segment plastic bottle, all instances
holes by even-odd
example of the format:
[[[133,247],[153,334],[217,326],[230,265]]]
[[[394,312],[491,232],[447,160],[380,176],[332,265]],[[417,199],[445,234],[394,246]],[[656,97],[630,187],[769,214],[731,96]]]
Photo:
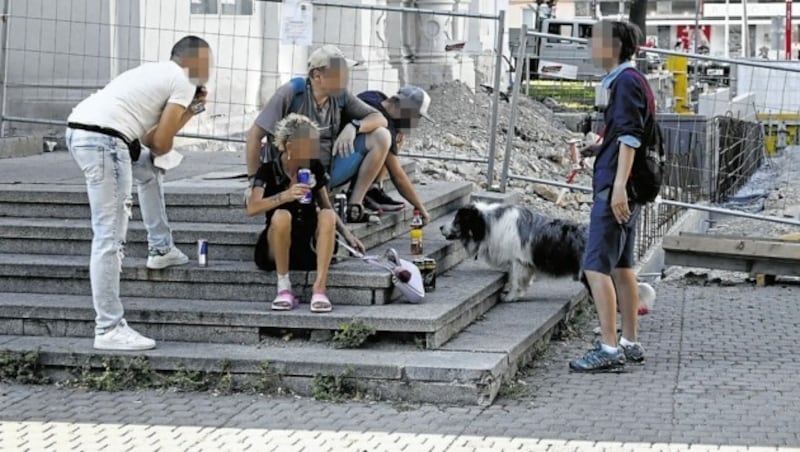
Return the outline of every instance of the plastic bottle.
[[[418,210],[414,210],[414,215],[412,219],[410,227],[411,227],[410,234],[411,244],[410,251],[412,255],[416,255],[423,254],[423,220]]]

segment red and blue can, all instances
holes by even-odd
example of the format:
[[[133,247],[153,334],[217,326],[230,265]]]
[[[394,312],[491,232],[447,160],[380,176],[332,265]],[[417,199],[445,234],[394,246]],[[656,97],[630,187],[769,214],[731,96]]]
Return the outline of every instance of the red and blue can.
[[[197,243],[197,255],[198,265],[201,267],[208,267],[208,240],[204,239],[199,239]]]
[[[297,179],[299,184],[303,184],[310,185],[311,179],[311,171],[308,169],[299,169]],[[304,197],[298,201],[302,204],[310,204],[312,200],[312,194],[310,190]]]

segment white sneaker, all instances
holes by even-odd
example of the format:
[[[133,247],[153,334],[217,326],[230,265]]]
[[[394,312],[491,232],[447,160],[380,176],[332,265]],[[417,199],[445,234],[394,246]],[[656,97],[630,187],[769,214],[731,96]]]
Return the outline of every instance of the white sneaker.
[[[95,335],[94,344],[95,349],[128,351],[143,350],[147,350],[155,348],[156,342],[152,339],[143,336],[128,326],[124,319],[118,323],[116,327],[103,334]]]
[[[173,266],[183,265],[189,263],[189,258],[176,247],[174,245],[167,254],[162,254],[156,250],[150,250],[146,265],[148,269],[158,270]]]

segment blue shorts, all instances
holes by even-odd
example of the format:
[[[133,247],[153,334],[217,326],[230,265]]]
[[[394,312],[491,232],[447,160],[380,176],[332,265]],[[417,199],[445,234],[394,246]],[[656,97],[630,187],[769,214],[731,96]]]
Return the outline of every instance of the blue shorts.
[[[610,190],[603,190],[595,197],[590,216],[589,234],[583,259],[583,269],[609,275],[614,268],[633,268],[635,264],[634,248],[635,244],[637,224],[641,209],[641,205],[635,204],[632,207],[631,217],[626,224],[619,224],[610,208],[609,195]]]
[[[329,188],[336,188],[350,182],[358,173],[361,164],[369,150],[366,145],[366,134],[358,134],[354,141],[354,152],[348,156],[345,157],[338,155],[333,158],[330,173],[330,179]]]

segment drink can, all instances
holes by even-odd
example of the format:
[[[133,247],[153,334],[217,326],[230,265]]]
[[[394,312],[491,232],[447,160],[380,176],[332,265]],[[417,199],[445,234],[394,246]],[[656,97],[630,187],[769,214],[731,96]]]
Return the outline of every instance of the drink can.
[[[347,196],[341,193],[336,195],[335,196],[335,208],[339,217],[343,223],[346,223],[347,204],[348,204]]]
[[[208,264],[208,240],[204,239],[199,239],[197,243],[197,255],[198,265],[205,268]]]
[[[436,283],[436,261],[431,258],[417,258],[412,261],[419,268],[423,283],[424,288],[426,292],[431,292],[435,291]]]
[[[298,183],[310,185],[311,175],[311,171],[308,169],[299,169],[297,179]],[[310,204],[312,199],[312,194],[310,190],[303,198],[298,201],[302,204]]]

